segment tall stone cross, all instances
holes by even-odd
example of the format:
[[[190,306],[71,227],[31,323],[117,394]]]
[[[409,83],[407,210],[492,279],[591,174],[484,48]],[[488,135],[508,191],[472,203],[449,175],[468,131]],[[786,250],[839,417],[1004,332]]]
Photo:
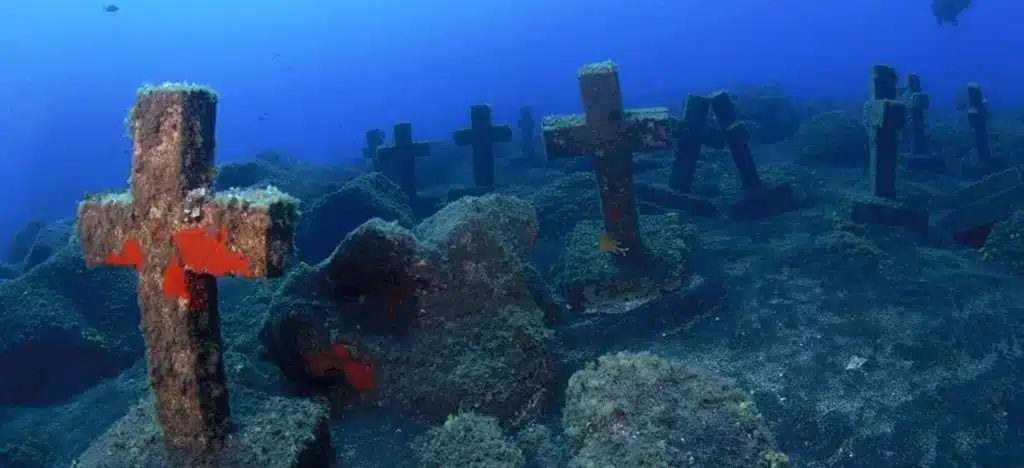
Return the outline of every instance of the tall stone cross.
[[[474,105],[470,107],[471,123],[470,128],[459,130],[454,133],[454,140],[457,146],[471,146],[473,154],[473,163],[474,183],[479,187],[493,187],[495,183],[494,170],[494,159],[493,144],[499,142],[506,142],[511,140],[511,128],[507,125],[496,126],[492,124],[491,109],[488,105]]]
[[[134,141],[130,192],[91,196],[79,204],[77,229],[86,263],[95,266],[126,266],[135,268],[139,275],[138,296],[150,380],[155,397],[157,417],[169,448],[195,454],[219,451],[232,429],[223,361],[216,278],[221,276],[268,277],[282,274],[292,249],[292,231],[297,218],[297,201],[276,189],[214,193],[211,188],[215,173],[213,154],[217,96],[210,90],[192,85],[169,84],[140,90],[130,121]]]
[[[641,256],[646,252],[641,239],[634,191],[633,152],[665,150],[671,147],[672,124],[669,109],[661,107],[646,109],[624,110],[623,106],[617,66],[614,62],[606,61],[583,66],[578,70],[578,77],[585,114],[545,117],[541,124],[548,159],[592,155],[595,159],[595,174],[601,201],[605,232],[630,256]]]
[[[897,96],[896,86],[897,74],[893,68],[885,65],[874,65],[872,71],[870,98],[864,106],[864,121],[869,138],[871,189],[873,195],[880,198],[893,199],[896,195],[896,181],[899,162],[899,136],[907,121],[905,103],[896,100]]]
[[[984,165],[989,166],[994,166],[995,162],[992,156],[989,140],[987,124],[988,111],[987,102],[980,86],[976,83],[969,83],[966,89],[968,122],[974,134],[974,142],[979,161]]]
[[[924,234],[928,231],[929,215],[926,210],[900,201],[896,189],[897,173],[899,165],[899,137],[907,122],[907,104],[897,99],[897,73],[892,67],[885,65],[874,65],[872,69],[869,99],[863,107],[863,120],[868,134],[870,157],[870,197],[852,200],[851,215],[854,222],[860,223],[901,227]]]
[[[532,109],[529,107],[522,107],[520,110],[520,117],[518,121],[518,127],[520,135],[521,154],[521,158],[525,160],[532,161],[536,159],[536,150],[534,144],[534,137],[536,130],[536,123],[532,115]]]
[[[395,125],[393,132],[393,144],[382,146],[377,150],[377,157],[384,170],[384,175],[399,185],[409,198],[414,201],[417,197],[417,188],[415,166],[415,158],[427,156],[431,153],[429,143],[414,142],[412,138],[412,130],[411,123],[403,122]]]
[[[381,168],[377,156],[377,150],[384,142],[385,135],[383,131],[379,129],[373,129],[366,132],[365,136],[366,144],[367,146],[362,150],[364,159],[369,160],[372,165],[372,170],[375,172],[380,172]]]

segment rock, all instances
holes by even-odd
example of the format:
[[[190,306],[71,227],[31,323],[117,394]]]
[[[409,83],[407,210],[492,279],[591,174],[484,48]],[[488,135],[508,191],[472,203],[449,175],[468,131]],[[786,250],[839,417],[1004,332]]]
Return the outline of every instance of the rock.
[[[1017,210],[1007,219],[994,224],[981,250],[982,256],[986,260],[1004,267],[1018,274],[1024,273],[1024,211]]]
[[[46,226],[47,222],[43,219],[35,219],[30,221],[24,226],[16,232],[8,251],[6,259],[6,263],[11,264],[17,264],[22,262],[27,255],[38,233]]]
[[[152,398],[144,399],[113,425],[78,457],[71,468],[130,468],[139,467],[162,468],[190,468],[194,467],[243,468],[258,466],[289,468],[325,468],[331,466],[333,456],[330,445],[329,412],[325,406],[308,400],[268,396],[234,387],[231,392],[235,433],[225,449],[215,456],[208,456],[198,459],[184,459],[167,451],[162,436],[162,431],[157,423]]]
[[[128,270],[85,267],[76,237],[68,245],[24,275],[0,284],[0,372],[6,383],[0,386],[0,405],[36,405],[60,402],[106,378],[114,376],[134,363],[143,353],[142,337],[138,330],[139,315],[136,298],[134,273]]]
[[[573,230],[577,222],[587,219],[601,219],[600,201],[594,176],[590,173],[576,173],[560,178],[536,191],[529,199],[536,208],[539,227],[539,239],[560,239]]]
[[[449,417],[442,427],[432,430],[426,437],[420,448],[418,468],[461,468],[466,467],[509,468],[526,468],[526,461],[521,450],[504,435],[496,419],[471,413]]]
[[[4,263],[0,263],[0,281],[5,280],[12,279],[20,275],[20,271],[17,267],[9,265]]]
[[[217,191],[235,188],[261,188],[273,186],[301,200],[303,210],[307,209],[311,203],[339,188],[348,180],[358,176],[358,170],[347,166],[326,166],[303,163],[278,151],[266,151],[247,161],[226,163],[218,167],[218,173],[213,185]]]
[[[831,111],[816,115],[802,124],[790,142],[797,152],[801,162],[839,167],[867,167],[869,157],[867,133],[859,118],[848,112],[842,111]]]
[[[50,258],[53,254],[69,245],[69,241],[72,237],[75,223],[74,219],[63,219],[48,224],[38,231],[29,250],[22,263],[22,272],[26,272]]]
[[[337,409],[349,404],[373,403],[398,409],[423,420],[437,424],[449,415],[466,409],[497,417],[506,425],[526,424],[536,417],[546,397],[551,377],[549,349],[551,334],[544,324],[544,312],[538,304],[535,272],[526,259],[536,235],[536,216],[531,204],[512,197],[491,194],[480,198],[468,197],[452,203],[411,231],[375,218],[354,230],[327,260],[315,266],[299,266],[288,277],[271,307],[271,315],[260,334],[267,357],[276,362],[301,392],[326,393]],[[372,370],[372,391],[358,390],[347,373],[325,383],[325,376],[310,375],[307,354],[337,345],[343,345],[346,353]]]
[[[757,86],[746,85],[738,87],[731,94],[735,102],[739,120],[745,121],[760,130],[752,133],[757,143],[770,144],[780,142],[793,136],[800,124],[802,112],[778,85]]]
[[[399,187],[380,173],[370,173],[356,178],[348,182],[339,189],[317,200],[304,212],[297,229],[295,240],[299,259],[311,264],[317,263],[327,258],[347,234],[363,223],[372,218],[379,218],[388,221],[396,221],[403,226],[410,227],[414,222],[414,216],[407,197]]]
[[[561,468],[567,465],[568,455],[563,438],[556,436],[548,427],[537,424],[530,424],[516,434],[516,443],[521,450],[529,466],[539,468]]]
[[[603,357],[570,377],[563,416],[563,422],[574,457],[567,466],[574,468],[594,466],[636,467],[694,467],[781,468],[789,466],[788,458],[776,449],[774,441],[750,397],[725,380],[648,353],[620,353]]]
[[[640,228],[645,244],[651,252],[656,268],[653,274],[637,274],[621,267],[614,254],[598,249],[597,240],[603,229],[601,221],[581,221],[566,239],[563,255],[553,272],[555,286],[566,298],[571,307],[583,311],[599,313],[623,313],[661,296],[666,292],[679,289],[690,275],[694,273],[691,257],[698,246],[696,233],[677,212],[663,215],[640,217]]]

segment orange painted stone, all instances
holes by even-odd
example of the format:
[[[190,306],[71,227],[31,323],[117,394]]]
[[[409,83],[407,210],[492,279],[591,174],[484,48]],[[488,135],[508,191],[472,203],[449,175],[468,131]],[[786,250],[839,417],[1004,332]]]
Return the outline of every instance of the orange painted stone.
[[[141,247],[138,241],[134,239],[126,239],[123,244],[122,251],[111,255],[105,259],[105,264],[113,266],[129,266],[134,267],[137,271],[141,270],[144,261]]]

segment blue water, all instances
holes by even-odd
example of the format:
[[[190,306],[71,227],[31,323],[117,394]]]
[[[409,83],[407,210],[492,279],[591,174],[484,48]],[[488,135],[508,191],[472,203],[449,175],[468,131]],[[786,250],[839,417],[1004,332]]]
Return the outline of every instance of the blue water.
[[[982,82],[989,97],[1005,105],[1024,104],[1024,65],[1011,51],[1024,49],[1024,36],[1016,33],[1024,5],[1010,0],[980,0],[962,15],[960,27],[938,27],[926,0],[714,0],[615,0],[489,1],[459,0],[337,1],[307,0],[234,2],[123,0],[117,13],[105,13],[103,2],[73,0],[6,0],[0,8],[0,196],[7,202],[0,224],[0,239],[5,239],[28,218],[69,216],[80,194],[124,185],[129,159],[123,119],[140,83],[185,80],[212,85],[221,93],[218,162],[237,160],[269,148],[283,149],[303,160],[330,162],[356,157],[365,129],[408,119],[419,138],[441,138],[465,123],[467,104],[491,102],[497,121],[514,120],[520,105],[533,105],[538,114],[579,110],[574,70],[583,63],[610,58],[620,62],[627,106],[673,105],[687,93],[746,83],[780,82],[795,96],[859,97],[864,92],[868,66],[879,61],[926,76],[928,88],[939,105],[952,105],[956,89],[971,80]]]

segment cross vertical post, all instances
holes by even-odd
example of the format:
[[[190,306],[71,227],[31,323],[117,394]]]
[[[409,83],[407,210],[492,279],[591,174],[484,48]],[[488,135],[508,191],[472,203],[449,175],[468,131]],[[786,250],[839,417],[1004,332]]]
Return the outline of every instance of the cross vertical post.
[[[994,165],[989,142],[989,137],[987,127],[987,119],[988,115],[987,102],[979,84],[975,83],[970,83],[967,87],[966,91],[967,95],[967,108],[968,122],[974,133],[974,142],[979,161],[986,166]]]
[[[362,148],[363,157],[371,162],[373,172],[380,172],[381,170],[380,164],[377,157],[377,150],[384,142],[385,135],[383,131],[379,129],[370,129],[365,135],[366,147]]]

